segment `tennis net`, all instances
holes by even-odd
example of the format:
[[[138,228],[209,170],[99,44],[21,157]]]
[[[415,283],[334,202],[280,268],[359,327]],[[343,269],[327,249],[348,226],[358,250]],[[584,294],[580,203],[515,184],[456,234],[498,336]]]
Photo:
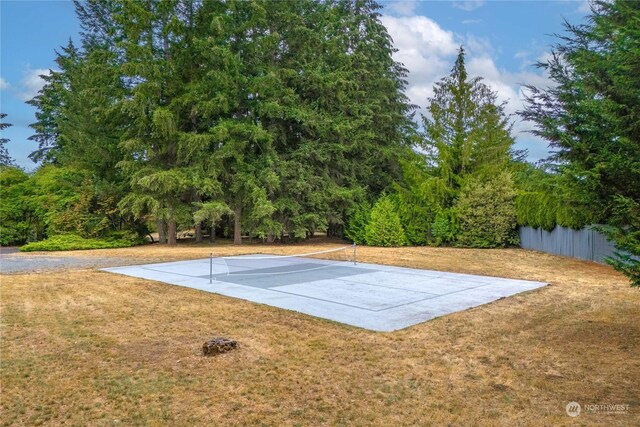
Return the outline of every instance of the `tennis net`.
[[[221,257],[227,267],[228,275],[241,276],[274,275],[296,273],[322,269],[341,264],[356,264],[356,249],[355,245],[351,245],[338,248],[315,252],[292,255],[258,255]]]

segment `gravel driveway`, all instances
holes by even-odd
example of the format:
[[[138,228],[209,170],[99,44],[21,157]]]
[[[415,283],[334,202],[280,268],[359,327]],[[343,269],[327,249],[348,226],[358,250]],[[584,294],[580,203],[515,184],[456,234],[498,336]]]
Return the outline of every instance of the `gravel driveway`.
[[[0,273],[5,274],[10,274],[47,271],[65,269],[70,269],[108,267],[127,265],[132,263],[132,259],[113,257],[100,258],[96,257],[76,256],[32,255],[25,253],[20,253],[17,248],[9,247],[0,248]]]

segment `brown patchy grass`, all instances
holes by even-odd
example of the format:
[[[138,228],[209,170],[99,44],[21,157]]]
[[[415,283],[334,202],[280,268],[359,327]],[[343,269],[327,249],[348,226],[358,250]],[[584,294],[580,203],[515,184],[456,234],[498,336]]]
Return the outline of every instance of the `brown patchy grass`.
[[[284,310],[184,288],[91,270],[71,270],[53,273],[1,276],[2,387],[0,420],[2,424],[143,425],[519,425],[640,425],[640,296],[624,278],[606,266],[522,250],[473,250],[438,248],[358,249],[362,261],[550,282],[549,286],[391,333],[372,332]],[[206,245],[182,245],[177,248],[154,245],[135,248],[70,253],[76,255],[126,257],[139,262],[207,257],[212,248]],[[315,244],[234,247],[225,243],[212,247],[217,255],[254,252],[293,253],[337,247],[341,244],[322,239]],[[629,412],[620,415],[582,414],[575,419],[567,417],[564,407],[571,400],[586,404],[629,404]],[[219,334],[239,341],[239,350],[212,359],[201,356],[201,343]]]

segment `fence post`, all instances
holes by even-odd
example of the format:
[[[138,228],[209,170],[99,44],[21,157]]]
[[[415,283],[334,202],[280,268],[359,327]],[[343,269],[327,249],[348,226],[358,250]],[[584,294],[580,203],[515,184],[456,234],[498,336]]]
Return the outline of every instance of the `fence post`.
[[[210,272],[209,276],[210,280],[210,284],[212,284],[213,278],[212,271],[213,273],[213,253],[210,253]]]

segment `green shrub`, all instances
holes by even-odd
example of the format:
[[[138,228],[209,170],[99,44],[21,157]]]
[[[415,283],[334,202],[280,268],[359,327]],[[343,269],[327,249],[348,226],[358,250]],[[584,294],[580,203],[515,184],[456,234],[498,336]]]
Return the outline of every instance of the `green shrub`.
[[[514,185],[510,174],[505,172],[492,180],[483,182],[477,180],[468,182],[462,190],[457,206],[457,210],[460,223],[460,231],[457,237],[457,244],[461,246],[483,248],[501,247],[518,244]]]
[[[26,185],[29,177],[25,172],[18,168],[14,167],[0,166],[0,245],[10,245],[21,244],[27,241],[29,236],[30,223],[25,201]]]
[[[451,208],[438,211],[431,227],[432,242],[435,246],[439,246],[443,244],[455,242],[457,234],[459,230],[457,217],[455,209]]]
[[[417,207],[412,206],[407,209],[405,209],[401,216],[402,218],[401,222],[404,228],[407,244],[418,246],[425,246],[429,241],[430,222],[429,221],[430,218],[418,209],[411,210],[409,209]]]
[[[399,189],[393,196],[393,202],[397,213],[403,226],[405,236],[408,244],[420,246],[426,245],[429,241],[430,231],[434,217],[433,206],[429,204],[429,201],[421,197]]]
[[[120,248],[134,246],[145,242],[140,237],[130,232],[114,232],[107,237],[102,239],[94,238],[89,239],[73,234],[65,234],[53,236],[41,241],[28,243],[20,248],[20,251],[26,252],[39,251],[56,251],[79,250],[95,249]]]
[[[541,228],[545,230],[550,231],[554,229],[557,223],[556,219],[557,201],[555,196],[542,192],[523,192],[516,197],[516,208],[517,220],[519,225],[528,226],[535,228]]]
[[[402,180],[394,184],[395,192],[393,196],[394,202],[409,245],[425,245],[431,243],[431,227],[435,219],[436,214],[452,195],[452,191],[447,181],[433,175],[423,155],[409,150],[405,159],[401,160],[402,172]]]
[[[407,242],[403,228],[401,224],[400,219],[391,200],[388,196],[382,196],[376,203],[371,212],[370,220],[366,228],[366,241],[367,245],[376,246],[404,246]]]
[[[362,202],[355,207],[351,213],[347,224],[346,233],[347,238],[357,244],[366,244],[366,229],[371,217],[371,205],[367,202]]]
[[[558,194],[558,192],[548,192],[536,191],[534,192],[522,192],[515,198],[518,224],[522,226],[529,226],[535,228],[541,228],[548,231],[552,230],[558,225],[575,229],[579,229],[591,223],[596,219],[589,210],[584,208],[584,203],[574,200],[568,194]]]

